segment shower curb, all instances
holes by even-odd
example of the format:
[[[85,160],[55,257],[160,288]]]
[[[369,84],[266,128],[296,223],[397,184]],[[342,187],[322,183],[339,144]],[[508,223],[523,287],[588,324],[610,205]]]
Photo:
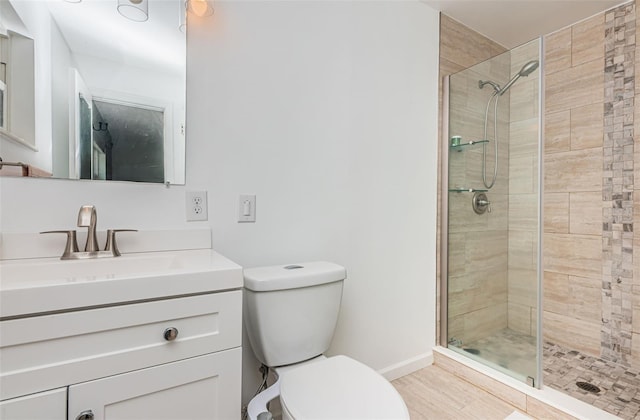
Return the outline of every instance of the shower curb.
[[[481,364],[456,353],[444,347],[439,346],[433,348],[434,364],[439,367],[506,402],[515,408],[535,418],[556,419],[590,419],[611,420],[620,418],[553,389],[546,387],[538,389],[529,386],[499,372],[493,371]]]

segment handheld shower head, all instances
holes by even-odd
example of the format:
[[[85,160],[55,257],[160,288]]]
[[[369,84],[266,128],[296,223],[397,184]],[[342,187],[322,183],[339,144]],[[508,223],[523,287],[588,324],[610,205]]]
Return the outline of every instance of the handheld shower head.
[[[521,77],[526,77],[529,75],[539,67],[539,60],[534,60],[526,63],[516,75],[497,93],[501,96]]]
[[[539,62],[538,60],[534,60],[526,63],[522,68],[518,74],[523,77],[526,77],[534,71],[539,67]]]

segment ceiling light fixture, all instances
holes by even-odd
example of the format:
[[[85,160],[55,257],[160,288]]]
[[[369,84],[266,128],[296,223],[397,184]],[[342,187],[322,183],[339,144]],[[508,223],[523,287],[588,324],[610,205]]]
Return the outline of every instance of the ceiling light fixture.
[[[117,9],[120,14],[125,17],[133,21],[139,22],[143,22],[148,20],[148,0],[118,0]]]
[[[187,0],[187,9],[199,17],[205,17],[213,15],[214,10],[209,3],[208,0]]]

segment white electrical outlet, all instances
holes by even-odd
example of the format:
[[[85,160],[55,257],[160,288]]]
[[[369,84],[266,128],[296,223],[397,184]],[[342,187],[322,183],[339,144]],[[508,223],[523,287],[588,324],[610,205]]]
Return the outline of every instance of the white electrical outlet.
[[[238,222],[255,222],[256,218],[256,196],[254,195],[241,194],[239,197],[238,210]]]
[[[208,220],[207,197],[206,191],[186,191],[186,221],[204,221]]]

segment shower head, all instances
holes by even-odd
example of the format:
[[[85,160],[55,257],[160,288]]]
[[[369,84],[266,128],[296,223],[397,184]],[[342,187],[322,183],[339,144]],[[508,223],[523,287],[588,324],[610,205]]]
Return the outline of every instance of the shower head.
[[[539,60],[534,60],[526,63],[516,75],[497,93],[501,96],[521,77],[526,77],[529,75],[539,67]]]
[[[523,77],[527,77],[529,75],[539,67],[539,62],[538,60],[534,60],[526,63],[522,68],[518,74]]]

